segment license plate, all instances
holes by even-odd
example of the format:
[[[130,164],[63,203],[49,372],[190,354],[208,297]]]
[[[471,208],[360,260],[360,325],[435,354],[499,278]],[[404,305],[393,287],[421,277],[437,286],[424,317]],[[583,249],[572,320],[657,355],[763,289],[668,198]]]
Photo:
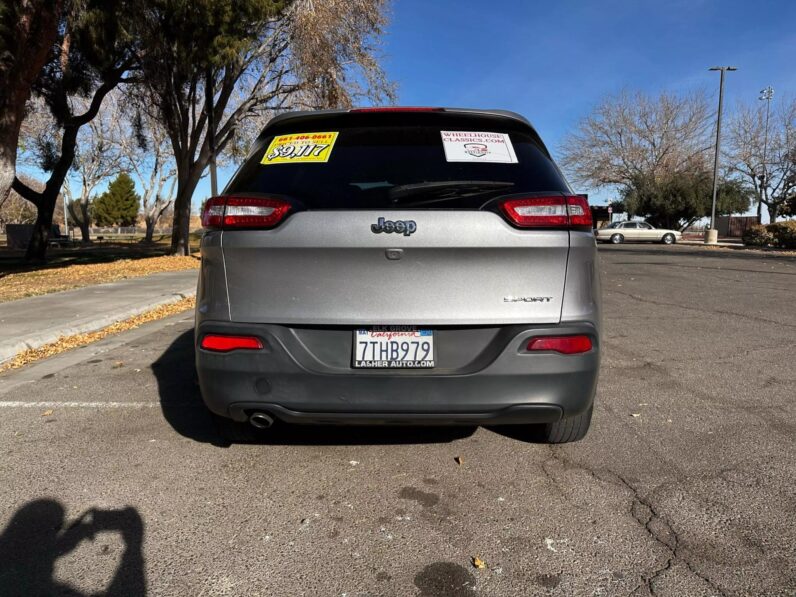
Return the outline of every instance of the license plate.
[[[353,362],[355,368],[431,368],[435,366],[434,357],[433,330],[415,329],[411,326],[383,326],[366,329],[358,329],[354,331]]]

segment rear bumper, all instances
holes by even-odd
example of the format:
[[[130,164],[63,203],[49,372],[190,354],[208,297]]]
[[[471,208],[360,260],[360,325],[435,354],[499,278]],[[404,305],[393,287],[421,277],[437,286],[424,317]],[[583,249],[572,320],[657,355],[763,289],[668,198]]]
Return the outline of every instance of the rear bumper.
[[[314,328],[204,321],[196,328],[196,364],[202,395],[210,411],[243,422],[253,411],[266,411],[284,421],[299,423],[380,424],[484,424],[547,423],[584,412],[593,402],[599,368],[600,342],[595,326],[586,322],[550,326],[514,325],[499,328],[435,329],[446,348],[434,370],[372,370],[350,369],[352,334],[351,328]],[[523,352],[529,337],[566,334],[589,334],[595,347],[589,352],[579,355]],[[255,335],[266,345],[262,351],[208,352],[198,347],[198,341],[208,332]]]

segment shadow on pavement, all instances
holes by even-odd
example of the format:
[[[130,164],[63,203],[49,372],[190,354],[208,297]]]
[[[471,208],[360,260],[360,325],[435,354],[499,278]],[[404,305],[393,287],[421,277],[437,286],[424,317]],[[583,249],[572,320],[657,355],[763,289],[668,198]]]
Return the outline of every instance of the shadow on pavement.
[[[537,444],[547,444],[544,438],[543,430],[543,425],[501,425],[499,426],[489,426],[484,428],[487,430],[507,438],[526,443]]]
[[[182,436],[198,441],[220,446],[227,445],[218,435],[210,414],[202,400],[195,370],[193,336],[193,329],[179,335],[159,358],[151,366],[157,380],[161,407],[165,420]]]
[[[202,400],[196,376],[193,329],[178,336],[152,366],[157,381],[162,410],[165,420],[180,434],[196,441],[208,443],[221,447],[229,447],[229,442],[221,437],[209,412]],[[474,426],[335,426],[289,425],[279,422],[272,427],[258,434],[256,443],[266,445],[377,445],[431,443],[444,443],[468,437],[478,428]]]
[[[478,428],[474,426],[376,426],[290,425],[279,423],[263,433],[256,443],[271,445],[393,445],[444,443],[470,437]]]
[[[67,524],[63,505],[52,499],[39,499],[27,503],[16,512],[0,536],[0,596],[13,595],[57,595],[80,596],[81,592],[66,584],[56,581],[53,575],[57,560],[74,550],[85,540],[93,540],[100,532],[118,532],[124,540],[125,547],[118,567],[110,583],[101,594],[117,596],[146,594],[146,584],[142,548],[144,528],[143,521],[137,510],[131,507],[117,510],[90,509],[83,513],[78,519]]]

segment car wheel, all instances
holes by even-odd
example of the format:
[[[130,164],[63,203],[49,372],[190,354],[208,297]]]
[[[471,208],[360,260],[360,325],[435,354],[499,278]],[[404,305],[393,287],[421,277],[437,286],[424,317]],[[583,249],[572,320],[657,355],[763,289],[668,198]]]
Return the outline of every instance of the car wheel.
[[[255,442],[260,436],[260,431],[247,422],[242,423],[213,413],[211,414],[215,428],[219,436],[224,440],[231,443],[248,443]]]
[[[579,415],[562,419],[554,423],[551,423],[540,426],[540,440],[545,443],[567,443],[581,440],[585,437],[589,429],[593,411],[593,404],[587,411]]]
[[[662,239],[662,243],[669,245],[674,244],[676,241],[675,236],[672,234],[665,234]]]
[[[615,234],[611,236],[610,240],[612,244],[620,244],[624,242],[624,238],[622,234]]]

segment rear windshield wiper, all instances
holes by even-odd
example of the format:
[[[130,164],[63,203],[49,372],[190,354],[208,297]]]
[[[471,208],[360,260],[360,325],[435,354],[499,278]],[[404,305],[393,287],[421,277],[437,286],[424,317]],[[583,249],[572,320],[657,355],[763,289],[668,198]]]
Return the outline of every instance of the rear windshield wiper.
[[[400,203],[409,198],[428,197],[434,199],[421,203],[431,203],[445,200],[472,196],[491,191],[505,189],[515,186],[515,183],[506,181],[479,181],[435,181],[400,185],[392,187],[388,192],[388,196],[391,202],[395,204]]]

